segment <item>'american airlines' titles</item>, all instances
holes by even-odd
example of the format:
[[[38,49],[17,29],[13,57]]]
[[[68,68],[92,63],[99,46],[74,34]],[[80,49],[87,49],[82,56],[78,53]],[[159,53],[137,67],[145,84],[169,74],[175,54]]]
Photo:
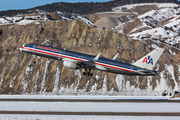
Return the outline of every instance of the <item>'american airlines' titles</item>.
[[[55,52],[59,52],[59,49],[55,49],[50,47],[47,47],[39,45],[36,47],[38,48],[51,51]]]

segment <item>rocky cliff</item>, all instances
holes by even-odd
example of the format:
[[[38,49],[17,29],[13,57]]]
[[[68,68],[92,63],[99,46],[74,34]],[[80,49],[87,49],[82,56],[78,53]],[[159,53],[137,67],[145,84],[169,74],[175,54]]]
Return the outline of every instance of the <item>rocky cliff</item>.
[[[105,94],[110,93],[115,94],[119,93],[126,94],[135,94],[136,90],[138,95],[142,90],[146,92],[146,94],[152,91],[157,91],[161,92],[166,89],[167,90],[172,91],[179,88],[180,73],[179,50],[164,43],[153,40],[148,40],[144,41],[140,40],[131,40],[129,37],[111,30],[104,30],[96,29],[87,25],[86,23],[80,20],[67,20],[63,21],[37,21],[26,25],[10,24],[0,26],[3,32],[0,36],[0,94],[23,94],[27,93],[32,94],[43,94],[47,93],[58,94],[78,93],[83,94]],[[166,49],[164,53],[159,60],[154,70],[160,71],[159,75],[155,76],[143,76],[145,77],[119,75],[95,70],[93,71],[94,75],[91,77],[82,76],[81,73],[85,70],[74,70],[63,67],[62,62],[45,58],[38,57],[36,64],[32,63],[34,59],[32,55],[27,54],[20,52],[17,48],[21,47],[24,44],[33,43],[37,43],[49,45],[61,48],[94,55],[101,53],[101,57],[112,58],[116,53],[120,53],[117,60],[123,61],[131,63],[137,60],[158,46]]]

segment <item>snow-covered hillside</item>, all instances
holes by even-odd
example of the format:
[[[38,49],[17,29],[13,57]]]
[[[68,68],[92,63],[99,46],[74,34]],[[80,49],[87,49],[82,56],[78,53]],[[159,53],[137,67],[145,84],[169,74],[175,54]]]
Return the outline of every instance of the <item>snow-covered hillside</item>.
[[[42,12],[35,14],[19,15],[12,17],[6,17],[0,18],[0,25],[3,25],[14,24],[14,23],[18,25],[27,25],[32,23],[39,24],[40,21],[44,21],[57,20],[67,20],[80,19],[86,23],[91,26],[93,23],[86,18],[85,18],[82,16],[76,14],[66,13],[60,12],[58,11],[54,13],[50,13],[42,11]]]
[[[169,3],[169,4],[153,4],[142,4],[128,5],[114,8],[111,12],[96,13],[91,16],[92,18],[69,13],[58,12],[52,13],[45,12],[25,15],[20,15],[12,17],[6,17],[0,18],[0,43],[3,46],[0,46],[0,93],[13,94],[58,94],[89,95],[130,95],[134,96],[138,95],[145,96],[149,95],[154,96],[160,96],[164,90],[166,90],[171,93],[180,88],[180,61],[178,56],[180,51],[179,49],[180,43],[180,19],[179,15],[180,11],[178,5]],[[134,62],[152,50],[158,47],[166,48],[164,53],[155,67],[154,70],[160,71],[159,75],[155,76],[129,76],[113,74],[94,70],[94,76],[89,78],[82,75],[83,70],[73,70],[64,68],[62,64],[58,61],[44,58],[37,58],[37,64],[32,64],[33,58],[31,55],[23,54],[15,49],[25,43],[33,43],[33,42],[50,45],[80,52],[96,55],[101,52],[103,57],[112,58],[115,54],[119,53],[117,60],[128,62]],[[97,23],[97,28],[92,27],[93,22],[89,21],[93,18]],[[102,28],[107,25],[109,27],[114,27],[109,30],[101,30],[98,26]]]
[[[118,32],[128,34],[131,38],[136,40],[139,39],[147,38],[149,39],[158,40],[174,46],[178,48],[180,48],[180,9],[178,5],[173,3],[163,3],[159,4],[151,3],[153,4],[148,3],[150,4],[141,4],[127,5],[119,7],[113,9],[113,12],[117,13],[119,12],[123,12],[122,8],[125,8],[130,11],[128,12],[132,12],[136,11],[137,15],[138,16],[134,18],[121,25],[116,27],[116,29]],[[155,8],[147,11],[148,12],[142,13],[138,13],[138,10],[141,10],[146,9],[144,8],[148,6],[154,7]],[[129,30],[125,30],[127,29],[128,26],[129,28]],[[137,25],[137,21],[141,21],[138,23]]]

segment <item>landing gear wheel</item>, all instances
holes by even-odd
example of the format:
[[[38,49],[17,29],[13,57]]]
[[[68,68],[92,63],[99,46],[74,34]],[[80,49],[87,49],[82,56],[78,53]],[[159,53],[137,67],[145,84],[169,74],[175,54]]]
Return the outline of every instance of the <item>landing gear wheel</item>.
[[[90,73],[90,76],[93,76],[93,73]]]
[[[85,72],[83,72],[83,76],[84,75],[88,76],[86,77],[93,76],[93,72],[92,74],[91,71],[90,67],[88,72],[87,68],[84,68]]]
[[[87,71],[86,76],[89,77],[90,73],[89,71],[88,73]]]

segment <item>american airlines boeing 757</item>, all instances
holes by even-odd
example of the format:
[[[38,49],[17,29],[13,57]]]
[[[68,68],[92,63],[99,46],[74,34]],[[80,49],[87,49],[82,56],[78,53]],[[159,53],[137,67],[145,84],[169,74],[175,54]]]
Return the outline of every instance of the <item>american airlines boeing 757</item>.
[[[148,54],[137,61],[133,63],[127,63],[115,60],[117,58],[118,54],[117,54],[111,59],[100,57],[101,52],[96,56],[91,55],[73,51],[61,49],[55,47],[31,43],[33,44],[29,44],[23,45],[20,49],[20,51],[27,53],[32,54],[36,56],[40,56],[57,60],[63,61],[63,63],[64,67],[74,69],[81,69],[81,68],[85,70],[85,72],[83,72],[83,75],[89,76],[93,76],[93,73],[91,73],[92,68],[93,69],[110,72],[112,73],[128,75],[139,75],[143,76],[156,75],[158,74],[158,71],[153,71],[153,68],[160,57],[164,50],[163,48],[157,48]]]

